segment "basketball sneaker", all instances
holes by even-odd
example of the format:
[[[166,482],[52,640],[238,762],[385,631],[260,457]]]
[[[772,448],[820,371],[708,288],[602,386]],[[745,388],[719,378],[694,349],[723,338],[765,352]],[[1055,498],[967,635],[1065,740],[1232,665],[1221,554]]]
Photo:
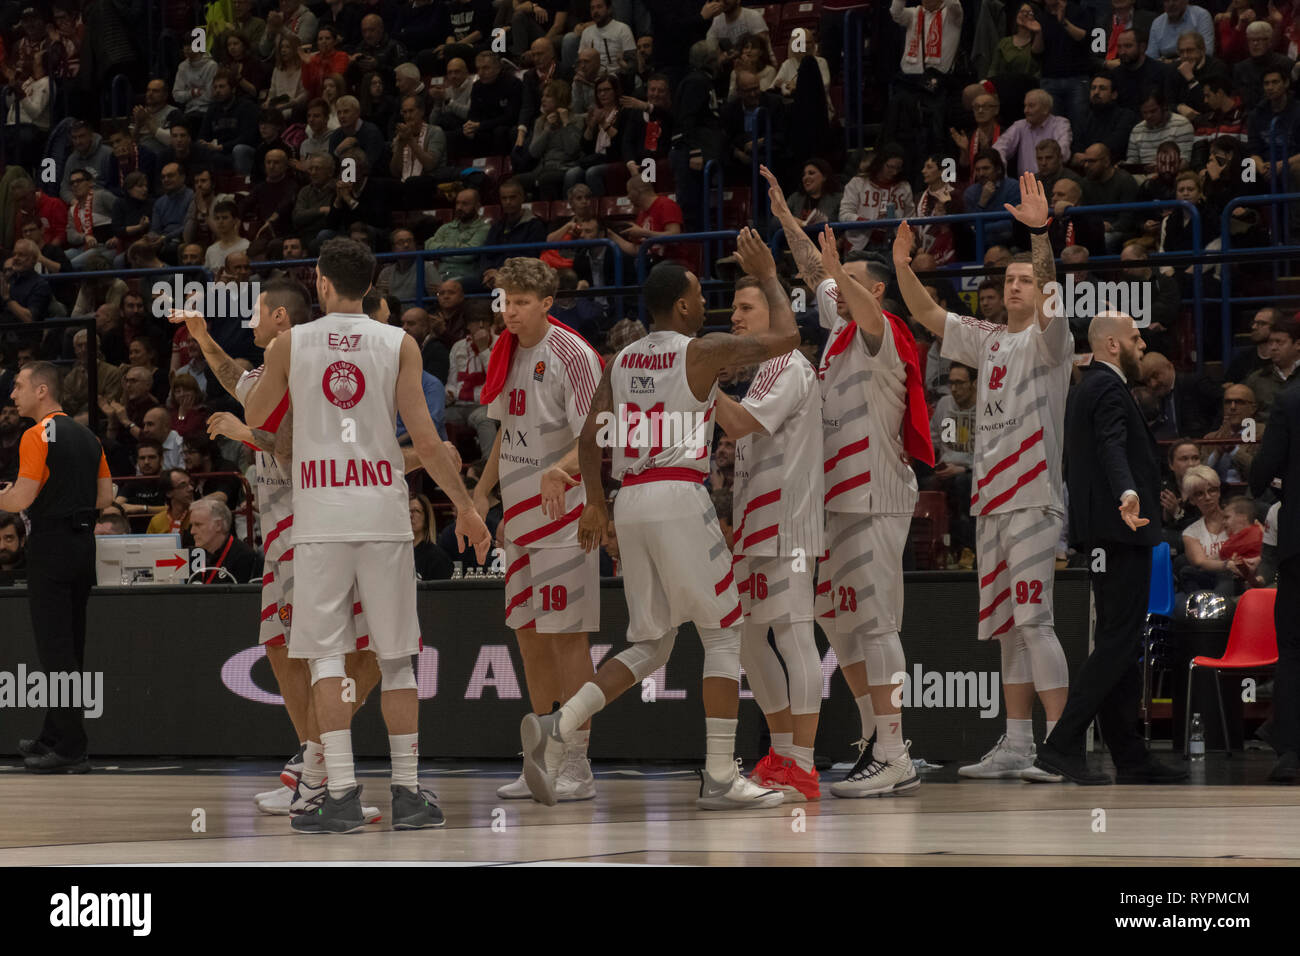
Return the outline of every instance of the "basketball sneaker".
[[[531,799],[531,793],[522,771],[517,779],[498,788],[496,792],[500,799]]]
[[[696,802],[698,809],[723,811],[768,808],[780,805],[785,797],[784,791],[760,787],[741,773],[741,761],[737,759],[730,776],[723,780],[714,780],[706,770],[700,769],[701,784],[700,795]]]
[[[1035,756],[1035,749],[1032,743],[1027,753],[1018,752],[1010,748],[1005,733],[990,751],[986,753],[978,763],[959,768],[958,772],[961,777],[980,779],[1020,779],[1023,772],[1033,767]]]
[[[314,808],[291,818],[291,825],[296,832],[309,834],[332,833],[342,834],[354,832],[364,828],[366,821],[360,799],[362,789],[359,784],[343,797],[337,798],[325,791],[315,803]]]
[[[391,786],[393,830],[411,830],[442,827],[446,821],[443,813],[438,805],[436,794],[426,789],[412,791],[408,787]]]
[[[785,789],[786,780],[784,760],[770,747],[768,753],[758,761],[748,778],[759,786],[766,789]]]
[[[296,754],[287,760],[280,773],[280,779],[283,786],[291,790],[297,786],[298,781],[301,777],[305,760],[305,745],[302,745]]]
[[[820,776],[815,768],[811,771],[805,771],[791,758],[778,758],[783,760],[782,775],[783,783],[776,788],[784,791],[786,802],[796,802],[820,799]]]
[[[874,746],[878,736],[874,731],[869,739],[860,739],[852,744],[859,749],[859,756],[850,770],[845,779],[861,772],[874,761]]]
[[[320,808],[328,792],[325,781],[318,787],[310,787],[300,781],[293,793],[284,812],[264,808],[263,812],[295,817],[314,812]],[[367,823],[377,823],[383,818],[377,807],[362,806],[362,813]],[[258,809],[263,809],[260,803]]]
[[[289,815],[291,806],[294,800],[295,790],[281,785],[276,789],[256,794],[254,800],[256,808],[261,812],[270,815]]]
[[[555,779],[555,789],[556,797],[559,802],[568,802],[589,800],[597,796],[594,778],[590,768],[590,764],[584,752],[575,749],[566,751],[558,774]]]
[[[920,786],[921,780],[914,768],[910,755],[910,740],[905,745],[904,754],[891,760],[872,759],[868,765],[860,770],[856,770],[843,780],[832,784],[831,791],[834,796],[844,798],[856,798],[904,793],[914,790]]]
[[[558,713],[541,716],[530,713],[523,718],[520,729],[524,760],[524,776],[533,798],[547,806],[554,806],[557,801],[555,779],[548,771],[548,764],[554,763],[554,758],[548,759],[548,751],[562,751],[564,742],[558,730],[559,718]]]

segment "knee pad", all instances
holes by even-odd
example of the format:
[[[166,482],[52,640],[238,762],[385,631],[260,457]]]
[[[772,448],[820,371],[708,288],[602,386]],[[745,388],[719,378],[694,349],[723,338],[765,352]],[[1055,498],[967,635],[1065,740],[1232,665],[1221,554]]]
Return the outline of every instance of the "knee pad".
[[[309,665],[312,685],[323,679],[334,678],[344,679],[346,675],[344,655],[340,654],[309,661]]]
[[[777,649],[784,662],[788,677],[789,698],[792,715],[816,714],[820,711],[824,681],[821,668],[821,660],[816,645],[812,620],[789,624],[773,625],[773,630]]]
[[[1033,683],[1033,675],[1027,647],[1021,629],[1013,627],[1010,631],[998,637],[1001,654],[1001,681],[1005,684]]]
[[[869,686],[876,687],[896,684],[895,675],[906,672],[906,662],[898,632],[888,633],[864,636],[860,641],[864,651]]]
[[[740,628],[698,628],[704,649],[703,678],[713,677],[739,681],[741,636]]]
[[[1046,625],[1033,625],[1015,629],[1021,632],[1027,651],[1033,683],[1037,692],[1069,686],[1068,662],[1053,627]]]
[[[658,639],[637,642],[614,657],[622,663],[630,670],[638,683],[644,680],[667,663],[675,642],[678,629],[674,628]]]
[[[769,625],[747,620],[743,626],[740,651],[740,660],[757,703],[765,714],[777,713],[787,708],[790,704],[787,688],[787,678],[780,661],[767,640]],[[776,625],[773,629],[779,634],[782,625]]]
[[[416,689],[417,683],[410,657],[405,656],[400,658],[379,661],[381,676],[381,691]]]

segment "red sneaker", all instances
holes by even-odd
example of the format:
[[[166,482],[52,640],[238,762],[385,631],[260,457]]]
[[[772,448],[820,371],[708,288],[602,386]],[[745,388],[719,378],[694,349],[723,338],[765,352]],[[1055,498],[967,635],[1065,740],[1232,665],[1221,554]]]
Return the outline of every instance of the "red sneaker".
[[[750,775],[750,779],[756,784],[767,789],[787,789],[787,784],[783,759],[777,755],[773,749],[769,748],[768,754],[759,761]]]
[[[802,770],[794,760],[787,758],[779,758],[782,763],[781,772],[782,780],[781,789],[785,791],[787,801],[811,800],[820,800],[819,774],[815,768],[810,772]]]

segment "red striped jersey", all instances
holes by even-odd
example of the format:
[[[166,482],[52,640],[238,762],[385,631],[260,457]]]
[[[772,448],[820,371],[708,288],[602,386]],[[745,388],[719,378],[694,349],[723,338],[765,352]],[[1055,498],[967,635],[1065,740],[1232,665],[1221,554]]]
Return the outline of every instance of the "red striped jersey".
[[[941,355],[977,369],[976,425],[971,515],[997,514],[1039,506],[1063,513],[1062,478],[1062,436],[1066,401],[1072,367],[1073,341],[1066,319],[1057,316],[1044,331],[1037,319],[1020,332],[1010,332],[1006,326],[948,313]]]
[[[558,520],[547,517],[541,509],[540,477],[569,453],[585,422],[601,372],[599,356],[580,335],[550,323],[545,337],[533,348],[516,347],[503,389],[488,407],[488,415],[502,424],[499,472],[507,539],[521,547],[567,547],[577,545],[577,523],[585,503],[585,491],[581,483],[566,490],[564,513]]]
[[[841,335],[850,321],[837,314],[838,290],[834,280],[826,279],[817,288],[819,315],[823,326],[830,325],[830,335],[818,374],[821,383],[824,467],[824,506],[827,511],[867,514],[913,514],[918,496],[918,483],[902,443],[901,432],[906,406],[906,366],[895,347],[891,322],[885,320],[881,348],[872,356],[860,331],[850,336],[847,347],[840,350]]]
[[[734,553],[762,556],[789,556],[798,548],[811,558],[823,553],[823,462],[820,420],[821,397],[815,370],[802,353],[796,350],[764,362],[755,374],[742,404],[766,430],[741,437],[736,443],[732,525],[736,530]]]
[[[602,445],[614,448],[612,475],[617,479],[655,469],[671,468],[685,475],[697,472],[701,481],[709,474],[717,387],[715,380],[707,398],[701,402],[692,392],[686,375],[686,357],[691,338],[676,331],[660,330],[626,346],[613,360],[611,383],[615,420],[600,430]]]
[[[292,505],[292,476],[284,472],[273,454],[259,450],[255,451],[255,474],[257,503],[263,550],[267,559],[278,560],[291,545],[293,516]],[[236,386],[236,396],[242,404],[262,374],[263,365],[242,374]],[[267,424],[265,430],[273,430],[282,413],[277,412]]]

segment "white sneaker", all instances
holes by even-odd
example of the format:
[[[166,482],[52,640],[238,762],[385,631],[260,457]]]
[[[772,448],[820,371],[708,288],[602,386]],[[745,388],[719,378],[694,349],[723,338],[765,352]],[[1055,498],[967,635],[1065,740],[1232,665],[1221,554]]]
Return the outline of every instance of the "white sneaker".
[[[846,778],[831,785],[831,791],[834,796],[844,798],[857,798],[904,793],[915,790],[920,786],[921,780],[914,767],[910,754],[910,741],[906,741],[904,754],[891,760],[883,760],[877,755],[864,767],[849,774]]]
[[[739,810],[769,808],[780,805],[784,799],[784,793],[779,790],[765,789],[755,784],[741,773],[741,761],[737,759],[729,778],[721,781],[714,780],[705,769],[700,771],[701,785],[700,795],[696,802],[697,808],[705,810]]]
[[[281,786],[275,789],[257,794],[254,799],[255,805],[260,812],[270,815],[288,815],[293,801],[294,791],[287,787]]]
[[[563,802],[582,801],[592,799],[596,796],[595,781],[585,752],[574,749],[565,751],[563,762],[556,778],[555,789],[557,801]]]
[[[1020,779],[1024,771],[1032,769],[1035,758],[1035,749],[1032,743],[1029,752],[1018,752],[1011,749],[1004,734],[990,751],[985,754],[979,763],[959,768],[958,772],[961,777],[980,779]]]
[[[522,772],[517,779],[498,788],[496,792],[499,798],[512,800],[517,799],[531,799],[531,794],[524,776]]]
[[[293,793],[288,808],[285,812],[293,818],[307,813],[314,813],[320,809],[328,793],[325,781],[318,787],[310,787],[300,780],[297,787]],[[362,811],[367,823],[377,823],[383,818],[377,807],[362,805]]]

